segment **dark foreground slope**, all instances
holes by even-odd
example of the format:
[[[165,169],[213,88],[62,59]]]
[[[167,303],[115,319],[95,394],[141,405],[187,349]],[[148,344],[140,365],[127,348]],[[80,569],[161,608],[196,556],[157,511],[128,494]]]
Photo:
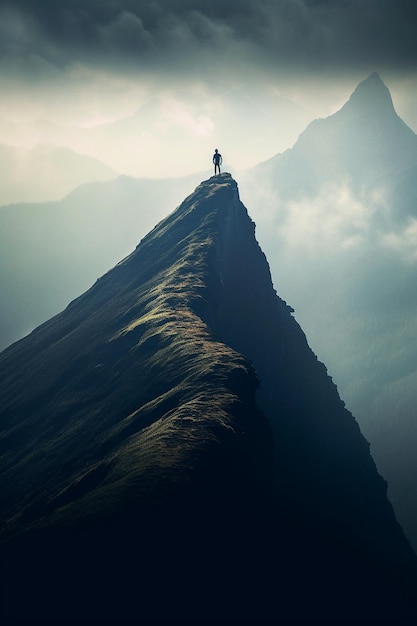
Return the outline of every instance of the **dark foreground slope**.
[[[345,409],[323,365],[314,356],[289,309],[273,290],[268,265],[255,239],[254,226],[239,199],[235,182],[227,173],[204,182],[125,259],[61,313],[0,355],[2,563],[3,603],[7,617],[35,621],[111,622],[207,621],[211,623],[285,621],[371,623],[385,618],[400,623],[412,615],[416,562],[386,498],[386,486],[376,469],[355,421]]]
[[[416,425],[417,387],[417,264],[415,231],[417,215],[417,136],[396,113],[390,92],[379,76],[375,73],[359,84],[342,108],[327,118],[312,122],[300,136],[293,148],[254,168],[239,180],[240,192],[258,225],[258,236],[267,255],[272,272],[279,280],[279,292],[292,304],[314,350],[329,368],[347,405],[353,412],[370,444],[377,466],[388,481],[390,498],[406,534],[417,552],[417,434]]]

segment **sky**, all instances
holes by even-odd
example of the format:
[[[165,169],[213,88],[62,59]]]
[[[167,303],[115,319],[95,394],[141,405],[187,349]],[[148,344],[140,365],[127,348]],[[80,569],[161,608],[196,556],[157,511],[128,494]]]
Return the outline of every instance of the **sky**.
[[[376,70],[390,89],[397,112],[412,129],[417,133],[417,3],[413,0],[93,0],[0,0],[0,143],[27,149],[41,142],[65,146],[103,161],[118,173],[148,177],[181,176],[211,167],[211,156],[216,146],[224,156],[224,167],[232,171],[253,165],[291,147],[310,120],[330,115],[341,107],[360,81]]]

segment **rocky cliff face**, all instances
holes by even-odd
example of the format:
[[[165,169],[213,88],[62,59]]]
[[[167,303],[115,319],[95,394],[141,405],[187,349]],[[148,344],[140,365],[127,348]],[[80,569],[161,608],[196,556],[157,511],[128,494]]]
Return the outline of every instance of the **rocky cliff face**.
[[[379,476],[354,418],[346,410],[324,366],[314,356],[290,309],[274,292],[266,260],[255,239],[253,225],[228,173],[207,180],[141,241],[136,250],[61,313],[0,354],[1,442],[1,498],[3,529],[3,577],[7,614],[30,620],[119,621],[300,621],[372,620],[382,615],[404,620],[411,612],[416,562],[387,501],[385,481]]]

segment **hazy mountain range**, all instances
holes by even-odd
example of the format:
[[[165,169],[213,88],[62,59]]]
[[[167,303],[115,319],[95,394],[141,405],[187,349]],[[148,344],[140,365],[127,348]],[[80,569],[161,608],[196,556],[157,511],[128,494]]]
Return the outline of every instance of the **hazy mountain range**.
[[[61,198],[83,183],[95,181],[104,181],[116,178],[119,174],[97,159],[76,152],[67,148],[44,144],[38,144],[33,148],[29,149],[19,148],[2,144],[0,148],[0,205],[24,202],[42,202],[56,200]]]
[[[256,90],[243,86],[222,85],[222,80],[212,93],[195,95],[180,86],[150,98],[124,117],[99,121],[88,126],[69,126],[40,119],[25,126],[0,120],[1,141],[14,147],[15,159],[25,170],[31,151],[25,156],[25,148],[38,145],[63,146],[68,154],[72,151],[73,173],[58,171],[58,180],[54,181],[55,165],[51,162],[49,197],[39,199],[58,200],[68,191],[58,184],[63,177],[72,175],[75,185],[102,178],[86,177],[89,168],[91,173],[93,161],[100,161],[102,169],[106,167],[121,174],[137,177],[160,177],[160,172],[169,171],[171,176],[179,177],[206,167],[213,149],[213,118],[216,122],[215,137],[229,137],[225,166],[230,167],[237,161],[246,163],[247,168],[277,151],[277,145],[291,145],[311,118],[310,112],[283,97],[272,87],[258,85]],[[247,126],[247,119],[256,123],[257,135],[263,138],[262,142],[254,143],[252,134],[241,131]],[[74,153],[86,161],[86,173],[79,169]],[[168,144],[176,147],[175,153],[163,149]],[[38,201],[37,197],[21,198],[16,200]],[[7,196],[0,194],[0,204],[5,204]],[[41,173],[48,171],[45,163]],[[33,176],[29,167],[26,174]],[[50,195],[57,190],[59,195]]]
[[[60,313],[0,354],[1,484],[3,609],[7,617],[31,622],[240,623],[379,623],[383,619],[407,624],[416,608],[417,561],[387,499],[386,483],[376,470],[368,444],[292,314],[292,309],[277,294],[272,283],[268,263],[256,240],[255,227],[239,197],[236,182],[226,173],[203,182],[167,217],[157,224],[130,254]]]

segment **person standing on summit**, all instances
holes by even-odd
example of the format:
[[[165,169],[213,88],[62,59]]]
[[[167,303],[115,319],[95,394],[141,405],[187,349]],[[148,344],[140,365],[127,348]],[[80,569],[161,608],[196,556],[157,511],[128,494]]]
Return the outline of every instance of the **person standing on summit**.
[[[213,157],[214,170],[214,174],[216,174],[218,168],[218,172],[220,175],[220,166],[222,163],[222,157],[217,148],[216,147]]]

